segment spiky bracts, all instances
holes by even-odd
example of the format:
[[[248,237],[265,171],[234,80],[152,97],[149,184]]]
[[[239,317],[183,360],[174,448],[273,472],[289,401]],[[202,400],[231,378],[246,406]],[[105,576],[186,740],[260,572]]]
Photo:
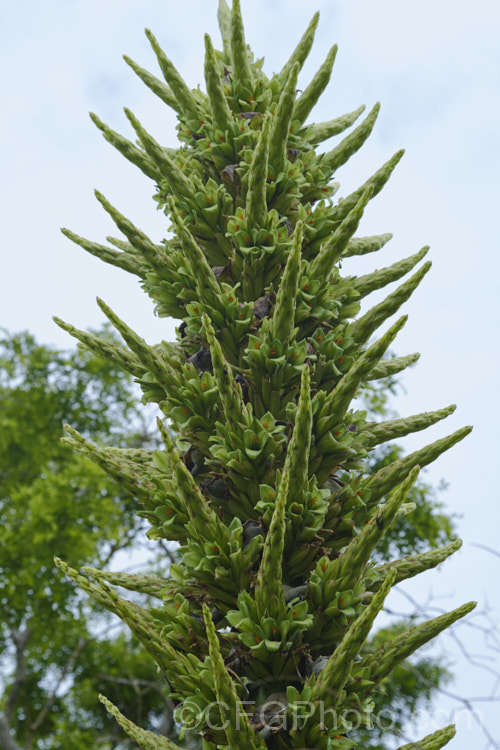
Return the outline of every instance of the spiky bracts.
[[[377,333],[411,295],[431,267],[426,262],[384,300],[359,315],[361,299],[410,273],[424,259],[427,248],[397,263],[359,277],[341,276],[340,261],[380,250],[392,236],[355,237],[365,209],[389,179],[403,152],[398,152],[351,194],[336,203],[334,173],[361,147],[377,121],[378,103],[354,130],[324,154],[315,147],[353,125],[365,107],[317,125],[305,122],[330,78],[337,50],[334,45],[311,83],[297,96],[298,76],[311,47],[318,20],[317,13],[281,72],[268,79],[246,45],[239,0],[230,8],[221,0],[218,15],[224,50],[220,51],[205,36],[205,92],[190,89],[151,32],[146,31],[166,83],[125,57],[126,62],[158,97],[178,113],[181,149],[163,147],[130,110],[124,110],[138,140],[134,144],[91,115],[106,139],[156,183],[155,201],[171,220],[171,239],[154,242],[99,193],[95,194],[124,237],[101,246],[64,229],[64,233],[88,252],[139,277],[158,314],[181,320],[176,343],[150,346],[100,300],[98,304],[124,340],[123,347],[56,321],[84,345],[130,371],[142,388],[145,402],[157,402],[165,418],[159,422],[163,451],[131,451],[96,446],[69,427],[67,441],[97,463],[139,499],[141,513],[151,523],[150,538],[180,541],[179,559],[166,580],[83,569],[82,574],[58,563],[79,585],[128,624],[166,675],[179,718],[203,734],[205,748],[318,748],[347,750],[351,745],[342,711],[369,713],[373,691],[401,660],[472,609],[471,604],[411,629],[377,651],[359,656],[375,617],[393,585],[440,563],[461,544],[374,566],[370,559],[377,543],[407,505],[419,470],[464,437],[471,428],[463,428],[370,475],[364,459],[376,445],[428,427],[452,413],[452,407],[383,423],[369,422],[354,402],[365,383],[399,373],[418,359],[418,354],[383,359],[406,318]],[[134,726],[104,697],[102,701],[141,748],[175,748],[172,743]],[[120,598],[109,583],[152,595],[163,603],[150,612]],[[449,727],[422,740],[421,747],[441,748],[453,734]]]

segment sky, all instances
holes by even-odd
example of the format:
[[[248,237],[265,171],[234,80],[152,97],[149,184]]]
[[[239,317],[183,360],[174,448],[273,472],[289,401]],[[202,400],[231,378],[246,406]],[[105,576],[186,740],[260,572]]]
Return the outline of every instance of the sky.
[[[403,415],[459,404],[455,414],[426,433],[427,443],[470,423],[475,431],[430,468],[425,477],[435,485],[444,477],[450,486],[443,496],[449,511],[460,515],[458,525],[465,547],[439,571],[428,572],[405,590],[419,601],[448,609],[475,598],[482,614],[456,630],[478,662],[500,670],[499,652],[479,629],[500,618],[500,558],[475,544],[500,552],[497,469],[499,409],[499,317],[498,176],[500,172],[500,57],[499,53],[500,5],[493,0],[422,0],[418,3],[395,0],[273,0],[242,0],[247,38],[257,57],[266,55],[265,72],[280,70],[316,9],[322,12],[315,45],[298,82],[304,88],[335,41],[340,46],[331,83],[310,118],[319,122],[380,100],[382,111],[369,141],[337,174],[343,196],[359,185],[401,146],[407,151],[386,189],[371,202],[359,231],[363,235],[393,231],[394,239],[377,255],[345,263],[345,272],[362,274],[406,256],[429,244],[433,269],[405,308],[411,318],[394,346],[398,354],[420,351],[420,364],[404,377],[404,390],[392,405]],[[65,347],[73,343],[51,320],[54,314],[81,328],[96,327],[104,321],[94,297],[101,296],[117,313],[150,342],[174,337],[175,322],[153,317],[152,306],[134,278],[87,255],[59,233],[61,225],[100,243],[115,229],[92,195],[95,187],[157,242],[165,234],[166,220],[151,201],[154,185],[105,142],[86,114],[90,109],[120,133],[133,137],[121,107],[128,105],[164,146],[176,146],[175,119],[120,58],[123,52],[159,75],[143,29],[149,26],[191,87],[203,82],[203,33],[208,31],[217,45],[216,0],[102,0],[29,0],[0,4],[0,70],[3,113],[0,124],[3,147],[1,190],[3,274],[0,279],[0,325],[12,331],[28,329],[41,341]],[[467,663],[452,635],[442,634],[439,646],[449,655],[459,676],[448,689],[461,697],[489,697],[496,678]],[[462,716],[455,750],[486,746],[485,732]],[[432,706],[436,725],[422,726],[424,733],[448,722],[443,713],[463,708],[460,703],[442,695]],[[473,703],[483,713],[486,730],[500,747],[496,702]],[[403,594],[393,593],[393,608],[411,607]],[[404,443],[410,451],[420,447],[426,439],[418,435]]]

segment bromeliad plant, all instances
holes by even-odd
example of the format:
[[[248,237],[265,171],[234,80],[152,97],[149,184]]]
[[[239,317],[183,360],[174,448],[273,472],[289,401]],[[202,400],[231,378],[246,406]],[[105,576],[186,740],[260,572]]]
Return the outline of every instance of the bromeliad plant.
[[[166,84],[128,58],[124,58],[145,84],[178,114],[180,149],[163,148],[129,110],[124,110],[138,138],[134,144],[91,115],[106,139],[156,183],[156,203],[171,220],[171,237],[156,244],[99,193],[95,195],[124,236],[104,247],[63,229],[71,240],[105,261],[137,275],[160,315],[181,319],[176,342],[149,345],[99,299],[98,304],[126,342],[121,347],[55,319],[89,349],[109,358],[134,376],[144,392],[144,401],[157,403],[165,418],[158,421],[164,448],[158,451],[115,449],[92,444],[69,426],[67,441],[97,463],[140,501],[140,514],[150,521],[149,538],[180,542],[179,561],[171,567],[169,580],[88,569],[77,572],[58,560],[60,567],[105,607],[119,615],[142,642],[166,678],[180,723],[198,729],[205,749],[349,748],[353,710],[369,724],[373,697],[391,671],[418,648],[473,609],[473,603],[409,629],[374,652],[366,654],[365,641],[392,585],[437,565],[460,547],[460,543],[380,565],[371,561],[373,549],[398,517],[413,510],[405,501],[420,469],[469,434],[468,426],[371,474],[364,461],[375,446],[432,425],[453,412],[453,407],[377,424],[352,405],[365,383],[399,373],[417,360],[418,355],[383,359],[407,317],[401,317],[371,343],[377,332],[411,295],[430,268],[427,262],[383,301],[359,315],[361,299],[408,274],[424,258],[427,248],[386,268],[358,277],[340,275],[340,261],[382,249],[392,235],[354,237],[366,206],[385,184],[402,155],[399,151],[355,192],[336,202],[334,173],[361,147],[374,126],[379,106],[331,150],[320,154],[316,147],[354,124],[364,108],[317,125],[305,122],[330,78],[337,49],[334,45],[311,83],[297,96],[297,77],[313,43],[317,13],[282,71],[268,79],[245,43],[239,0],[233,0],[232,10],[221,0],[218,14],[224,49],[217,52],[206,35],[205,90],[190,90],[151,32],[147,32]],[[134,726],[105,697],[101,699],[141,748],[176,748],[170,740]],[[159,605],[147,610],[118,597],[114,585],[157,597]],[[455,732],[449,726],[423,739],[418,746],[429,750],[444,746]]]

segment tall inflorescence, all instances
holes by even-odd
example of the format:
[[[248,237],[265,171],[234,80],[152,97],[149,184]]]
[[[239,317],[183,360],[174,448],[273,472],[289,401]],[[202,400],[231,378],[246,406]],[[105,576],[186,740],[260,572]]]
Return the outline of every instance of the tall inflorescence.
[[[95,446],[69,427],[67,441],[98,464],[138,499],[140,514],[150,522],[149,538],[179,542],[178,562],[172,565],[169,579],[85,569],[78,573],[59,560],[60,567],[106,608],[117,614],[143,643],[167,680],[179,723],[196,728],[206,749],[232,748],[350,748],[349,727],[354,712],[369,724],[374,695],[388,674],[419,647],[473,609],[473,603],[416,626],[369,654],[363,645],[392,585],[438,564],[461,546],[459,541],[437,550],[378,565],[371,558],[377,543],[400,515],[412,510],[406,499],[420,469],[468,434],[466,427],[372,473],[365,460],[375,446],[430,426],[453,412],[453,407],[377,424],[351,404],[367,382],[397,374],[416,361],[418,355],[383,358],[407,318],[401,317],[381,335],[377,332],[411,295],[430,268],[426,262],[384,300],[360,314],[360,300],[411,272],[424,258],[427,248],[393,265],[362,276],[341,276],[340,261],[382,249],[392,235],[355,237],[365,206],[384,186],[401,157],[399,151],[356,191],[336,202],[335,172],[360,148],[374,127],[379,105],[331,150],[319,154],[316,147],[354,125],[364,108],[323,123],[307,124],[309,115],[329,81],[337,49],[334,45],[311,83],[297,96],[297,78],[312,45],[318,18],[316,14],[282,71],[268,79],[246,45],[239,0],[233,0],[232,10],[221,0],[218,14],[224,49],[217,51],[205,36],[205,91],[190,90],[151,32],[146,31],[166,83],[125,57],[126,62],[155,94],[178,113],[180,149],[162,147],[129,110],[124,110],[138,139],[131,142],[91,115],[106,139],[156,183],[155,201],[170,220],[171,238],[155,243],[100,194],[96,196],[123,236],[102,246],[63,229],[65,234],[88,252],[139,277],[158,314],[180,320],[175,343],[148,344],[99,299],[101,309],[124,339],[122,347],[56,320],[89,349],[109,358],[137,378],[146,401],[158,404],[164,418],[158,422],[164,448],[155,452]],[[173,741],[134,726],[103,696],[102,700],[141,748],[175,748]],[[155,608],[145,609],[118,596],[115,585],[158,598]],[[452,726],[422,739],[419,748],[442,748],[455,733]]]

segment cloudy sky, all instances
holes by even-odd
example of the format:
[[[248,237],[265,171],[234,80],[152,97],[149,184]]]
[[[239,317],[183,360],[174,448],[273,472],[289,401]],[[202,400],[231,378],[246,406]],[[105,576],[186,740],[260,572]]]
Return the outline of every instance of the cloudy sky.
[[[408,591],[423,602],[432,590],[438,607],[451,608],[470,599],[479,599],[479,608],[500,619],[500,559],[473,545],[479,543],[500,551],[497,471],[499,410],[498,383],[499,290],[498,199],[500,101],[499,4],[493,0],[422,0],[418,3],[395,0],[275,0],[271,8],[264,0],[243,2],[248,40],[258,57],[266,55],[266,73],[280,69],[316,8],[322,12],[316,44],[299,82],[305,86],[335,41],[340,47],[331,84],[313,113],[313,120],[324,120],[380,100],[383,108],[368,144],[340,171],[341,194],[348,193],[402,146],[408,150],[390,184],[369,206],[361,233],[394,232],[394,239],[379,255],[345,267],[347,271],[366,273],[430,244],[434,268],[406,308],[411,317],[396,346],[399,354],[420,350],[421,362],[404,380],[405,391],[394,405],[400,413],[414,413],[458,402],[457,413],[429,432],[429,441],[468,423],[476,426],[471,436],[439,461],[426,475],[435,484],[443,477],[450,483],[445,497],[449,510],[458,513],[465,548],[439,572],[428,573]],[[99,242],[114,229],[93,197],[94,186],[157,241],[165,231],[165,221],[152,202],[153,184],[105,143],[86,115],[90,109],[118,131],[131,135],[122,107],[129,106],[162,144],[175,146],[175,120],[120,59],[124,52],[156,73],[155,60],[142,31],[150,26],[191,87],[202,81],[203,32],[208,31],[217,42],[216,0],[27,0],[0,5],[0,69],[3,112],[0,125],[3,146],[1,191],[3,272],[0,282],[0,325],[12,330],[29,329],[42,341],[68,346],[68,337],[51,322],[54,314],[82,328],[100,325],[103,317],[94,301],[97,294],[149,341],[173,338],[174,323],[153,318],[151,305],[133,278],[90,257],[59,233],[62,225]],[[460,676],[449,689],[461,696],[489,696],[495,678],[463,661],[451,636],[442,635],[442,646],[456,659]],[[483,642],[480,632],[469,626],[460,630],[470,650],[491,667],[497,654]],[[455,749],[487,744],[476,722],[468,729],[464,720]],[[500,748],[497,703],[475,703]],[[451,711],[461,704],[444,697],[434,708]],[[403,595],[394,594],[394,608],[406,606]],[[423,445],[421,436],[407,441],[408,449]],[[443,714],[435,722],[447,723]]]

